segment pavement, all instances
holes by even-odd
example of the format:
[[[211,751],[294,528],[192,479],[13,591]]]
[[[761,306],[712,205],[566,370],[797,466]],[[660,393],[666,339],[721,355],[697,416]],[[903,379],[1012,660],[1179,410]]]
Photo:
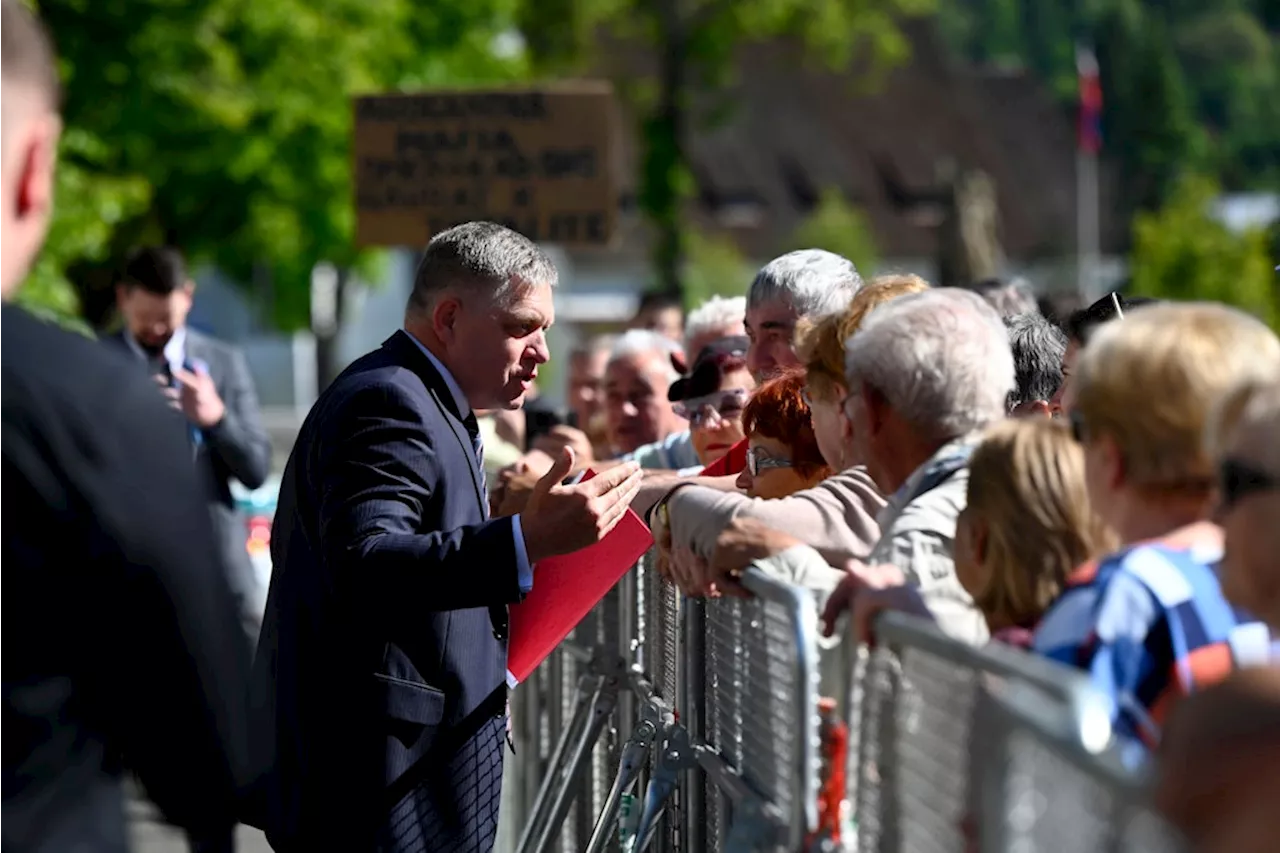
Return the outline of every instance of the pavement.
[[[131,843],[131,853],[189,853],[190,849],[184,833],[160,821],[155,808],[135,790],[128,806]],[[507,761],[505,769],[502,807],[494,853],[512,853],[516,845],[517,829],[511,825],[515,804],[512,799],[519,787],[514,771],[515,761]],[[237,828],[236,853],[273,853],[261,831],[242,825]]]

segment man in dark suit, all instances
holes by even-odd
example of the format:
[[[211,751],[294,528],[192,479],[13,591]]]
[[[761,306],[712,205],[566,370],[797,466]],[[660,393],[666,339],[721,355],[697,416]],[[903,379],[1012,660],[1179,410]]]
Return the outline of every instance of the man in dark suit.
[[[141,363],[160,384],[172,407],[185,415],[192,458],[205,483],[222,564],[240,605],[241,617],[252,642],[256,642],[265,593],[251,563],[246,546],[246,526],[235,506],[229,484],[233,477],[251,490],[262,485],[270,472],[271,444],[264,428],[253,383],[241,351],[186,326],[195,288],[180,252],[170,247],[143,247],[130,254],[117,285],[117,304],[125,326],[109,340]]]
[[[506,724],[506,608],[537,583],[532,567],[544,557],[571,552],[600,540],[622,517],[640,482],[636,466],[621,466],[579,486],[559,486],[574,462],[566,451],[519,516],[489,520],[474,409],[517,409],[548,355],[546,331],[553,321],[552,289],[558,276],[548,257],[527,239],[498,225],[477,222],[447,230],[430,241],[417,271],[403,329],[351,366],[324,392],[303,424],[283,477],[272,542],[274,569],[254,673],[251,745],[256,763],[267,769],[257,812],[276,851],[489,851],[495,838]]]
[[[229,837],[236,815],[236,772],[243,769],[248,647],[237,627],[233,601],[212,556],[213,538],[177,418],[165,409],[149,382],[122,358],[88,339],[47,325],[8,303],[2,309],[3,340],[0,372],[4,582],[3,779],[2,843],[5,853],[77,851],[116,853],[127,849],[122,770],[132,771],[169,820],[202,837]],[[57,82],[51,49],[41,28],[19,0],[0,0],[3,74],[0,104],[0,283],[6,304],[14,295],[45,236],[52,205],[53,165],[58,135]]]

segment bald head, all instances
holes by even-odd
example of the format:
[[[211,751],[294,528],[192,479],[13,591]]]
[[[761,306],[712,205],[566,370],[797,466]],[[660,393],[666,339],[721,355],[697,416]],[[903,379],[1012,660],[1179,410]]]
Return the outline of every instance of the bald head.
[[[0,287],[5,301],[13,296],[44,240],[52,213],[55,156],[60,129],[58,114],[59,88],[54,51],[42,25],[20,0],[0,0],[0,161]]]
[[[0,63],[4,91],[3,108],[5,121],[3,131],[7,133],[11,97],[32,99],[46,110],[56,111],[60,97],[60,90],[54,53],[48,34],[35,16],[20,0],[0,0]]]

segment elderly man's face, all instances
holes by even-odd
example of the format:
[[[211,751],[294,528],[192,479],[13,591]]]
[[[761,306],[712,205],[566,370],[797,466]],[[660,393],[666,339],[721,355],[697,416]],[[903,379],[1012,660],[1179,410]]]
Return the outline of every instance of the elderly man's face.
[[[748,308],[745,317],[745,328],[750,344],[747,355],[747,365],[758,383],[788,368],[798,367],[802,364],[794,349],[795,326],[799,318],[795,308],[780,302],[769,302]]]
[[[606,367],[604,384],[606,421],[608,439],[618,453],[629,453],[644,445],[662,440],[672,433],[683,431],[684,423],[673,410],[667,396],[673,372],[668,355],[661,351],[626,356],[616,359]]]
[[[574,414],[579,428],[586,429],[592,420],[602,410],[602,384],[609,353],[606,348],[595,352],[577,354],[571,358],[568,385],[569,404]]]
[[[1224,529],[1225,549],[1220,571],[1224,593],[1229,600],[1280,631],[1280,564],[1276,561],[1280,550],[1280,470],[1270,462],[1277,457],[1271,443],[1276,439],[1258,427],[1241,426],[1232,435],[1220,460],[1221,474],[1217,519]]]

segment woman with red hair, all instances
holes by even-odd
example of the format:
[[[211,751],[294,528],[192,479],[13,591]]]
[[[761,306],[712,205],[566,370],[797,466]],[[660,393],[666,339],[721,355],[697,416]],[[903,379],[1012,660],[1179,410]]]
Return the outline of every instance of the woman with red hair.
[[[815,485],[832,474],[819,449],[810,418],[810,410],[803,396],[806,383],[804,372],[799,370],[785,373],[767,382],[756,391],[744,409],[742,423],[748,439],[747,464],[737,479],[737,485],[753,497],[767,499],[781,498]]]

